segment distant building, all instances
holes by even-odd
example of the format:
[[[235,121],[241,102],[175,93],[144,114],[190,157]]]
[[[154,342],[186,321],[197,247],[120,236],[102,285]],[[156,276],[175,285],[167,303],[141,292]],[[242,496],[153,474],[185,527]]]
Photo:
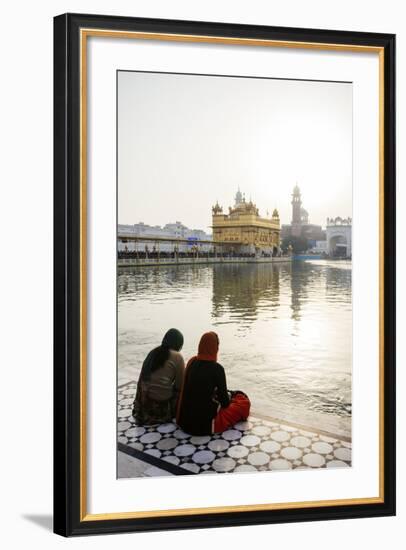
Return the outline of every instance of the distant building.
[[[321,241],[316,241],[315,245],[316,246],[312,247],[312,252],[318,254],[327,254],[328,252],[327,241],[325,240]]]
[[[134,237],[135,236],[139,237],[139,244],[144,236],[145,242],[155,239],[181,239],[190,241],[191,244],[200,241],[212,241],[212,235],[206,233],[202,230],[198,229],[190,229],[184,225],[179,220],[173,223],[169,223],[164,226],[152,226],[141,222],[132,225],[118,224],[117,230],[118,234],[118,251],[127,250],[131,251],[136,249],[136,243],[132,240],[126,240],[126,235]],[[174,243],[163,241],[159,245],[160,251],[173,251]],[[210,245],[206,243],[199,248],[206,250]],[[182,249],[188,246],[187,244],[179,245]],[[155,245],[152,241],[150,248]]]
[[[258,208],[252,201],[247,202],[239,189],[235,196],[234,206],[229,208],[228,214],[223,214],[223,208],[216,202],[212,209],[212,218],[213,242],[219,242],[223,243],[223,250],[229,250],[230,252],[251,253],[263,253],[267,254],[279,252],[280,242],[280,223],[278,211],[275,209],[271,217],[264,217],[260,216]]]
[[[310,224],[309,221],[309,213],[303,208],[300,189],[297,184],[293,190],[291,203],[292,207],[292,217],[291,224],[286,224],[282,225],[281,234],[281,238],[284,239],[294,237],[299,237],[307,239],[309,242],[310,247],[315,245],[316,241],[320,241],[325,240],[325,232],[320,225]]]
[[[199,229],[190,229],[184,225],[179,220],[173,223],[169,223],[162,227],[160,226],[151,226],[141,222],[131,225],[118,224],[118,233],[123,234],[127,233],[131,235],[136,235],[152,237],[165,237],[184,238],[195,237],[204,240],[211,240],[212,236]]]
[[[330,257],[340,257],[351,258],[352,254],[352,218],[345,218],[338,217],[334,218],[327,218],[326,236],[327,244],[327,252]]]

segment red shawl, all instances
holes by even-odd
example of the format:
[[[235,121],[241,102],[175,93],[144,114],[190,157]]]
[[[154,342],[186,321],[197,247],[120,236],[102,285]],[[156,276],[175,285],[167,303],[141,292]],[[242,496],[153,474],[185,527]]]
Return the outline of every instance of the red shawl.
[[[198,354],[190,358],[186,366],[181,390],[178,401],[176,418],[179,419],[181,404],[184,390],[186,383],[188,372],[188,367],[196,360],[217,361],[217,357],[219,346],[219,340],[218,335],[214,332],[208,332],[203,334],[200,340],[198,348]]]

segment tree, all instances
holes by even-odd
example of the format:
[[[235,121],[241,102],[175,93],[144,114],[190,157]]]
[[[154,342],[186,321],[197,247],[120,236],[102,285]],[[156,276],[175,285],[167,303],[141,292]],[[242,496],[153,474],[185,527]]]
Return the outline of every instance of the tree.
[[[297,254],[306,251],[308,248],[308,240],[303,237],[285,237],[282,241],[281,247],[284,252],[288,252],[290,246],[292,247],[293,253]]]

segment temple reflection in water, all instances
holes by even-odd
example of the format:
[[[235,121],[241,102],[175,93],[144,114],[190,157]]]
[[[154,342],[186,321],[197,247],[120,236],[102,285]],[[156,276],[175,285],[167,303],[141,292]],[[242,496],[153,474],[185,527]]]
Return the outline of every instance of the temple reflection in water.
[[[259,309],[263,308],[276,309],[279,305],[279,287],[280,267],[277,263],[273,265],[265,264],[242,264],[213,265],[213,292],[212,296],[213,312],[213,321],[219,320],[225,312],[232,312],[234,318],[239,318],[246,323],[257,318]]]

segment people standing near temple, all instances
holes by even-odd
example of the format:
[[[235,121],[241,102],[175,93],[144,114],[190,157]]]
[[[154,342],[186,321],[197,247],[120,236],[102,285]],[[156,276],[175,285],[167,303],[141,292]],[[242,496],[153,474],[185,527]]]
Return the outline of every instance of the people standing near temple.
[[[219,338],[215,332],[206,332],[200,339],[198,350],[198,354],[190,359],[185,370],[184,380],[179,401],[176,418],[179,426],[187,433],[194,435],[207,435],[224,431],[237,422],[248,417],[250,409],[250,400],[242,391],[228,392],[225,373],[223,366],[216,362],[219,348]]]
[[[133,415],[138,425],[150,425],[171,422],[176,414],[178,400],[183,381],[185,367],[183,357],[180,352],[182,348],[184,339],[182,334],[179,330],[172,328],[166,332],[161,344],[149,352],[143,363],[138,381],[136,394],[133,405]]]

